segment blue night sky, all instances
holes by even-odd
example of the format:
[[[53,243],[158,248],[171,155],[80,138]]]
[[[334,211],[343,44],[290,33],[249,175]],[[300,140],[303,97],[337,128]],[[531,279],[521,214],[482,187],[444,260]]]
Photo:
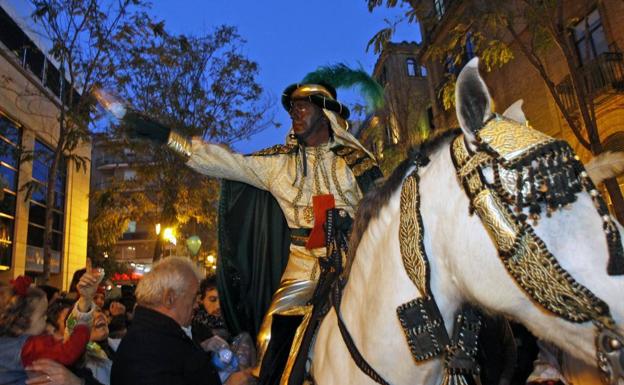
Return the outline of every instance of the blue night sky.
[[[167,28],[172,32],[190,34],[208,31],[214,26],[224,24],[237,26],[241,35],[247,42],[243,48],[244,53],[259,64],[258,80],[274,103],[275,119],[283,124],[280,129],[269,128],[248,140],[234,144],[237,150],[246,153],[277,143],[282,143],[290,126],[290,120],[279,102],[279,95],[286,86],[300,80],[304,75],[320,66],[342,62],[355,67],[361,65],[368,73],[372,72],[377,55],[366,51],[367,42],[376,32],[387,25],[383,19],[395,20],[401,13],[400,9],[389,10],[382,8],[376,9],[374,13],[369,13],[365,0],[272,0],[268,1],[246,0],[179,0],[173,1],[155,0],[153,4],[153,13],[164,20]],[[420,34],[417,24],[398,28],[394,41],[420,41]],[[357,92],[338,90],[339,99],[349,105],[358,99]]]

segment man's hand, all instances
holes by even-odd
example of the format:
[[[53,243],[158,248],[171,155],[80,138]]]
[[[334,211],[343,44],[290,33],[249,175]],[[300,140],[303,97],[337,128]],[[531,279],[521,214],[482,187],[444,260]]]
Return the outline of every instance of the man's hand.
[[[166,144],[168,140],[171,129],[153,119],[152,119],[145,115],[130,109],[123,118],[123,127],[128,137],[136,139],[144,139],[149,140],[158,144]]]
[[[44,385],[42,384],[51,385],[82,385],[83,381],[61,364],[49,359],[41,359],[33,362],[33,364],[26,368],[27,372],[36,372],[40,374],[27,379],[25,383],[28,385]]]
[[[96,88],[93,93],[93,95],[102,107],[103,107],[117,119],[123,122],[123,128],[127,136],[134,139],[147,139],[162,144],[167,143],[170,129],[157,121],[133,109],[129,106],[117,95],[107,90]]]

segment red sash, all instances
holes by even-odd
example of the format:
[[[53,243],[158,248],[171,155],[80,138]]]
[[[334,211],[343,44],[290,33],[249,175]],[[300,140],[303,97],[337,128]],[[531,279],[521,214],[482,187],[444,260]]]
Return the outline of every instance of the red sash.
[[[322,195],[312,196],[314,222],[314,226],[311,232],[308,240],[306,244],[306,248],[309,249],[317,248],[325,246],[325,232],[324,225],[326,221],[327,214],[327,210],[331,209],[335,207],[335,200],[333,194],[326,194]]]

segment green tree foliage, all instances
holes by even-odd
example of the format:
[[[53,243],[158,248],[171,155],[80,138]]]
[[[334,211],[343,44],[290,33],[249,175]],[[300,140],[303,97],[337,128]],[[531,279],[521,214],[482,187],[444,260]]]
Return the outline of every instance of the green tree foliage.
[[[240,50],[244,42],[234,27],[220,26],[205,34],[197,36],[168,34],[163,24],[147,21],[141,35],[135,36],[117,55],[119,70],[116,74],[116,92],[132,106],[159,121],[185,134],[228,145],[263,130],[272,123],[268,102],[255,78],[258,72],[257,64],[246,57]],[[106,200],[97,201],[91,224],[99,230],[91,232],[90,244],[96,252],[109,251],[131,220],[158,223],[163,227],[175,227],[178,231],[178,245],[184,245],[184,239],[191,235],[199,235],[202,240],[202,250],[215,253],[216,249],[216,219],[219,191],[219,181],[202,176],[186,167],[183,160],[171,152],[142,141],[129,141],[123,138],[123,126],[112,131],[107,151],[112,155],[128,162],[136,174],[132,181],[116,180],[106,191],[93,191],[93,197],[110,197],[121,210],[112,213]],[[162,253],[162,239],[158,239],[154,257],[159,258]]]
[[[406,10],[403,22],[412,23],[421,22],[425,30],[434,32],[444,22],[451,28],[433,41],[425,40],[434,60],[455,65],[461,65],[468,40],[470,38],[475,51],[488,71],[506,64],[517,54],[523,55],[539,74],[568,125],[580,144],[596,155],[603,151],[598,133],[594,97],[586,86],[581,64],[573,41],[570,35],[571,28],[579,22],[577,17],[567,16],[563,0],[539,0],[507,1],[467,0],[451,2],[442,2],[444,8],[461,7],[461,14],[445,18],[441,23],[439,15],[431,9],[433,2],[422,0],[367,0],[369,10],[384,6],[392,8],[401,6]],[[579,112],[578,117],[565,108],[562,96],[557,90],[553,71],[545,63],[555,53],[560,55],[571,80],[572,94]],[[624,220],[624,200],[614,178],[605,182],[619,219]],[[455,75],[451,73],[446,75],[446,82],[437,95],[447,109],[453,106]],[[391,39],[393,28],[385,28],[374,36],[369,43],[377,52]],[[585,10],[587,15],[594,5],[588,2]],[[590,34],[586,26],[585,34]]]
[[[233,26],[218,26],[210,32],[197,36],[168,34],[161,23],[148,23],[147,27],[152,30],[132,39],[118,57],[121,69],[116,74],[117,92],[132,103],[133,107],[170,126],[190,135],[199,135],[211,141],[227,144],[249,137],[267,127],[271,120],[264,117],[269,104],[263,99],[262,89],[255,79],[258,73],[257,64],[242,53],[241,48],[244,41]]]

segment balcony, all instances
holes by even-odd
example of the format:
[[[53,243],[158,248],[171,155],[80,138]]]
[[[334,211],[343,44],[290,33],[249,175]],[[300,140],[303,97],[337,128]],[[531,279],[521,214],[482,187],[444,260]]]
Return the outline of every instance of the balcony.
[[[619,52],[605,52],[600,55],[593,61],[587,64],[580,69],[583,77],[583,85],[587,94],[596,99],[599,95],[606,95],[616,93],[624,93],[624,61],[623,54]],[[560,83],[556,85],[556,90],[563,102],[564,108],[567,113],[574,114],[578,108],[571,79],[568,74]]]
[[[123,234],[120,240],[121,241],[136,241],[149,240],[153,240],[156,236],[152,236],[149,232],[145,231],[139,231],[135,232],[127,232]]]
[[[103,170],[119,168],[126,168],[130,166],[138,164],[142,164],[147,165],[152,164],[152,160],[147,155],[140,156],[134,153],[126,153],[122,155],[120,154],[101,154],[94,158],[94,163],[95,167],[99,170]]]

